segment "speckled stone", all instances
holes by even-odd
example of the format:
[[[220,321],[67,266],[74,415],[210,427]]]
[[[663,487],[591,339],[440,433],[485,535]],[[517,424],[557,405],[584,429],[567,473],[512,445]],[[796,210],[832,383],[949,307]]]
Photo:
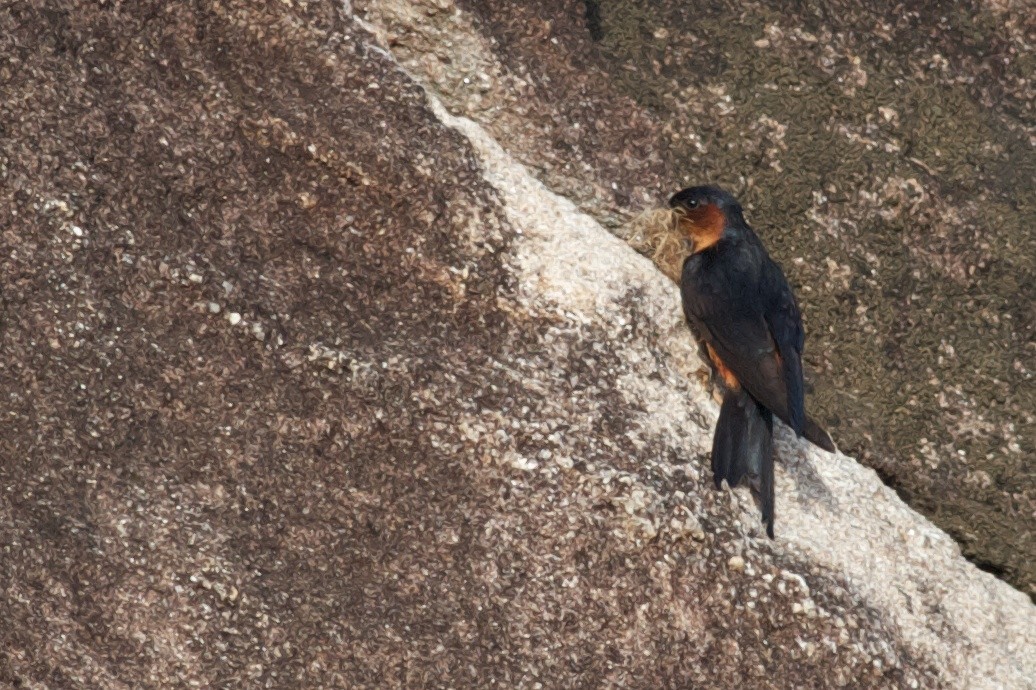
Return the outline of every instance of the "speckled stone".
[[[809,403],[843,449],[875,469],[902,497],[954,537],[973,561],[1036,597],[1036,463],[1036,392],[1032,345],[1036,331],[1036,125],[1032,11],[1026,3],[977,0],[956,3],[836,2],[774,6],[768,2],[694,3],[674,0],[457,1],[456,7],[421,1],[357,0],[355,9],[383,31],[384,43],[406,68],[429,83],[453,111],[478,121],[541,180],[622,237],[631,220],[687,183],[718,182],[736,192],[773,255],[782,263],[801,301],[809,339],[805,363],[813,391]]]
[[[0,345],[0,684],[20,687],[732,687],[942,687],[991,669],[985,679],[1032,677],[1032,639],[1017,632],[1032,618],[1021,595],[962,561],[950,543],[847,457],[815,455],[782,436],[780,543],[762,539],[746,495],[711,490],[705,455],[715,406],[691,373],[698,366],[669,282],[577,207],[542,187],[475,123],[451,118],[397,63],[384,40],[355,22],[346,3],[216,1],[192,3],[110,2],[10,3],[0,9]],[[858,574],[872,564],[903,579],[902,589]],[[859,539],[853,552],[831,547],[848,534]],[[434,17],[456,9],[436,1]]]

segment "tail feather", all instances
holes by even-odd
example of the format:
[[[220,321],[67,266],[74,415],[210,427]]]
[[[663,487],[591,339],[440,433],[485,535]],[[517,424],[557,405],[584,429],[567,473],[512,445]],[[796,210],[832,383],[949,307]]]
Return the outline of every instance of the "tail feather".
[[[803,434],[807,440],[826,451],[833,453],[836,452],[836,448],[829,434],[818,424],[811,418],[807,416],[805,419]]]
[[[769,410],[759,404],[743,390],[726,392],[721,408],[712,448],[711,460],[715,484],[719,489],[725,479],[731,488],[736,487],[747,477],[750,485],[760,500],[763,519],[767,526],[767,534],[773,539],[774,507],[774,462],[772,440],[773,415]]]
[[[763,435],[763,443],[765,447],[765,459],[762,464],[758,486],[754,487],[761,504],[762,519],[766,525],[766,531],[769,538],[774,540],[775,500],[774,457],[772,443],[772,433],[773,417],[769,410],[760,407],[766,431]]]

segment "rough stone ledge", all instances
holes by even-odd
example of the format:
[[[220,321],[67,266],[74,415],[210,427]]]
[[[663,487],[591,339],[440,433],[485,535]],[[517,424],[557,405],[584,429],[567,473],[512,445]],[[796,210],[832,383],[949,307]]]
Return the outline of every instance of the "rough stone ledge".
[[[961,687],[1026,687],[1036,680],[1036,609],[1026,596],[966,561],[953,540],[911,509],[878,479],[876,473],[842,454],[830,455],[799,441],[782,428],[776,447],[786,469],[778,472],[779,536],[775,550],[842,577],[864,603],[888,621],[911,649]],[[696,359],[682,326],[677,293],[665,277],[568,200],[551,192],[516,161],[477,122],[451,114],[429,89],[429,100],[439,120],[463,134],[479,156],[486,180],[499,191],[508,219],[518,231],[511,264],[523,291],[525,305],[536,314],[560,311],[577,323],[621,324],[630,289],[638,285],[637,307],[645,319],[661,324],[664,350],[657,355],[672,372],[687,369],[672,358]],[[697,399],[682,401],[644,377],[630,376],[621,385],[632,407],[644,410],[644,423],[663,444],[680,440],[664,430],[686,428],[688,418],[705,416],[712,423],[716,414],[706,392],[698,391]],[[752,523],[755,508],[748,504],[741,517],[746,524]],[[632,354],[619,343],[613,343],[622,359]],[[759,548],[750,539],[744,548]]]
[[[537,183],[479,128],[444,112],[341,7],[328,3],[217,1],[190,3],[16,3],[0,9],[0,74],[11,97],[0,99],[0,286],[0,387],[5,405],[0,421],[0,684],[25,687],[939,687],[1024,686],[1032,676],[1032,607],[1008,588],[964,564],[945,540],[846,458],[812,454],[783,438],[779,541],[761,539],[756,512],[744,493],[711,490],[705,456],[716,408],[693,375],[699,365],[671,286],[646,262]]]

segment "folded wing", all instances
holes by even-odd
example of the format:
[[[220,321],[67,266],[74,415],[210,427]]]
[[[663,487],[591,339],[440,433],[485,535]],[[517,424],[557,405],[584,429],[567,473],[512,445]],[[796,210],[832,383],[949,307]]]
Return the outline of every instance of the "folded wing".
[[[722,291],[704,291],[685,285],[683,299],[685,314],[696,333],[708,343],[749,394],[801,434],[805,425],[801,364],[801,348],[794,347],[794,331],[785,321],[786,317],[778,314],[775,319],[776,329],[772,329],[761,308],[754,309],[726,297],[729,293]],[[774,332],[785,341],[783,351],[774,336]]]

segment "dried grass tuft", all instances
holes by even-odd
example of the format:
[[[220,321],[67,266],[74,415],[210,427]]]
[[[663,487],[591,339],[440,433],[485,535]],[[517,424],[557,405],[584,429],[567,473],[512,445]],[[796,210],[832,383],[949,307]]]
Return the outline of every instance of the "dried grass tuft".
[[[661,271],[675,282],[679,282],[683,262],[691,250],[691,243],[679,230],[679,214],[671,209],[663,208],[647,209],[633,218],[629,223],[625,238],[628,244],[638,252],[652,260]]]

